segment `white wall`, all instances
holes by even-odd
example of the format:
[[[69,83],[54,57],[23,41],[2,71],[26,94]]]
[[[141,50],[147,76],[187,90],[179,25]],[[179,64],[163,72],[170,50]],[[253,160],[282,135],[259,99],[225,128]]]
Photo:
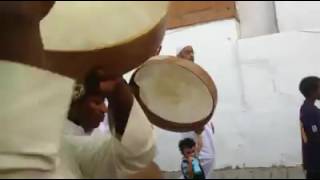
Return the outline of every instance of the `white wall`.
[[[236,22],[231,20],[207,24],[179,30],[168,33],[163,44],[163,54],[175,54],[175,47],[184,44],[191,44],[195,46],[197,62],[209,72],[215,80],[219,93],[218,107],[214,117],[216,129],[215,141],[217,149],[217,168],[231,167],[251,167],[292,166],[301,165],[301,146],[299,126],[299,107],[303,100],[298,91],[298,84],[302,77],[309,75],[320,75],[319,66],[320,51],[316,48],[320,46],[320,35],[307,33],[284,33],[236,41],[237,37]],[[177,144],[180,137],[179,135],[158,129],[158,137],[159,153],[157,160],[163,170],[173,171],[179,169],[180,155],[177,149]]]
[[[320,34],[297,32],[290,32],[255,38],[242,40],[238,41],[238,55],[244,84],[245,100],[247,106],[246,111],[243,115],[243,125],[248,129],[241,129],[245,147],[242,151],[240,160],[245,162],[251,166],[263,166],[280,165],[293,166],[301,163],[301,146],[299,126],[299,108],[303,99],[298,90],[298,85],[301,79],[306,76],[313,75],[320,76],[319,66],[320,68],[320,52],[318,48],[320,44]]]
[[[281,32],[288,31],[310,30],[315,29],[319,31],[320,31],[320,2],[316,1],[276,1],[276,9],[279,28]]]
[[[296,31],[316,31],[320,32],[320,2],[314,1],[236,1],[237,11],[240,23],[240,37],[243,38],[255,37],[258,36],[271,34],[279,32]]]
[[[320,52],[318,48],[320,44],[320,34],[296,32],[275,34],[267,36],[245,39],[237,41],[237,23],[233,20],[216,22],[185,28],[167,32],[164,40],[161,55],[175,55],[176,47],[189,44],[193,45],[196,53],[196,62],[208,71],[215,81],[218,89],[219,97],[218,106],[213,118],[216,127],[215,142],[217,150],[217,157],[216,168],[233,167],[270,167],[276,165],[293,166],[301,164],[301,147],[299,123],[299,107],[303,100],[298,91],[298,83],[305,75],[320,75]],[[181,155],[178,150],[178,142],[181,138],[179,134],[157,129],[158,155],[156,160],[162,169],[168,171],[179,171]]]
[[[278,32],[276,19],[275,14],[275,12],[274,1],[237,1],[236,3],[237,11],[240,23],[240,34],[241,38],[245,38],[258,36],[263,35],[270,34]]]

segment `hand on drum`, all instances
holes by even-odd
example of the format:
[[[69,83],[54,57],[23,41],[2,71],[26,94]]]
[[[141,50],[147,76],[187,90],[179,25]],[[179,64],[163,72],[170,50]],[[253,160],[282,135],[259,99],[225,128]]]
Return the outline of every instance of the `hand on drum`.
[[[112,94],[115,90],[118,85],[119,87],[119,85],[123,79],[122,77],[118,77],[110,80],[107,80],[100,82],[100,89],[104,94],[108,95]]]

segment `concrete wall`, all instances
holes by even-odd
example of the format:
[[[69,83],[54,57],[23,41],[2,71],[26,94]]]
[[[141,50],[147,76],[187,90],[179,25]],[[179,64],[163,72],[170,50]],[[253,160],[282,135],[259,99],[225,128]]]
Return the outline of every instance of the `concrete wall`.
[[[243,38],[255,37],[258,36],[271,34],[279,32],[296,31],[316,31],[320,32],[320,2],[314,1],[237,1],[237,11],[239,19],[240,25],[240,37]]]
[[[275,13],[274,1],[237,1],[236,5],[237,7],[237,11],[240,23],[240,37],[243,38],[253,37],[263,35],[270,34],[278,32],[277,24],[276,20]]]
[[[235,43],[238,38],[237,29],[237,22],[234,20],[228,20],[226,21],[214,22],[206,24],[170,31],[166,34],[163,44],[163,49],[161,54],[175,55],[177,47],[190,44],[194,46],[195,52],[196,62],[206,69],[213,78],[218,88],[219,100],[217,109],[213,119],[216,129],[215,141],[217,149],[217,168],[221,168],[238,164],[235,158],[235,152],[238,146],[238,142],[242,142],[242,137],[238,136],[235,132],[241,131],[238,126],[241,121],[239,114],[244,111],[243,100],[243,96],[239,66],[236,57],[236,49]],[[157,161],[162,169],[168,171],[174,171],[179,170],[181,157],[177,146],[180,139],[180,134],[173,133],[158,129],[158,153]]]
[[[238,160],[246,161],[246,166],[269,166],[276,165],[293,166],[301,163],[301,149],[299,125],[299,106],[303,101],[301,96],[298,91],[298,84],[302,77],[312,74],[318,74],[315,67],[319,64],[316,59],[320,56],[316,48],[310,48],[310,45],[317,45],[320,36],[316,37],[308,34],[290,33],[279,34],[249,39],[241,40],[238,43],[238,55],[244,90],[246,109],[243,115],[242,126],[246,127],[246,130],[242,129],[242,136],[245,141],[242,142],[244,146],[241,151],[242,157]]]
[[[276,6],[277,16],[280,32],[290,31],[311,30],[315,30],[320,31],[320,2],[314,1],[276,1]]]

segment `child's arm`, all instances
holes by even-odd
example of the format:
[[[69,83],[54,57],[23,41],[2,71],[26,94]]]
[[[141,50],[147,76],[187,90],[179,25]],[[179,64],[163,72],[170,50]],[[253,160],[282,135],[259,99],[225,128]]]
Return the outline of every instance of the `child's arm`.
[[[188,169],[189,177],[192,178],[193,178],[194,174],[193,171],[192,160],[193,162],[193,157],[189,157],[188,162]]]

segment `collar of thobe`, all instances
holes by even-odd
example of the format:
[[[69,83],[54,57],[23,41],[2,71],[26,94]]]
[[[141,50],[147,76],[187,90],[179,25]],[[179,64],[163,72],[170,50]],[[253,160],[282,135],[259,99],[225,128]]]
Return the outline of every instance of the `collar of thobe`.
[[[51,170],[56,167],[63,129],[63,123],[66,117],[70,105],[74,82],[73,80],[51,72],[23,64],[0,60],[0,81],[1,85],[0,96],[1,103],[0,112],[0,171],[7,170],[33,169],[46,170]]]
[[[65,135],[69,135],[82,136],[87,135],[82,127],[79,126],[73,122],[67,119],[66,118],[64,129],[64,133]]]

